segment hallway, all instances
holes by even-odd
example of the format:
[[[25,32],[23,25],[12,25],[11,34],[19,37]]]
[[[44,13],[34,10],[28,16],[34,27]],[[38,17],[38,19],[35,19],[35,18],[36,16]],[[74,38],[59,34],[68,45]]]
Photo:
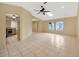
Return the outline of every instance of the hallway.
[[[68,57],[73,56],[71,57],[75,56],[73,57],[78,56],[79,56],[79,51],[76,38],[75,37],[60,35],[56,34],[44,33],[33,33],[29,38],[24,40],[18,41],[16,36],[14,36],[7,38],[7,45],[6,49],[2,50],[0,50],[0,56],[4,56],[5,58],[5,56],[14,57],[53,57],[51,56],[57,57],[61,57],[62,55],[62,57],[66,56],[70,56]]]

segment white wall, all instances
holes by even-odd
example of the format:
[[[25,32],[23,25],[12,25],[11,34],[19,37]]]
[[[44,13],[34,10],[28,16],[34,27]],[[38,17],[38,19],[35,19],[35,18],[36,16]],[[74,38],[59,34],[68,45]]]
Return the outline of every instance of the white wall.
[[[5,21],[7,20],[4,19],[4,15],[2,14],[0,14],[0,49],[2,49],[6,47],[5,45],[6,43],[6,29],[5,31],[6,27],[6,25],[5,27],[6,23]]]
[[[28,38],[32,33],[32,17],[24,8],[21,15],[20,25],[20,29],[21,33],[20,31],[21,35],[20,33],[21,36],[22,41],[23,40]],[[27,33],[28,33],[28,34],[27,35]]]
[[[78,10],[77,21],[77,34],[78,44],[79,42],[79,4],[78,6]]]

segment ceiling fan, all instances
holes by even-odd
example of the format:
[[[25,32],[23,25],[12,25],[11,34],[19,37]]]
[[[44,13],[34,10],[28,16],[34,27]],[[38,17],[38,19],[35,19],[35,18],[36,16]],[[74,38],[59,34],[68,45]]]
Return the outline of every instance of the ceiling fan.
[[[40,10],[33,9],[36,11],[38,11],[38,13],[37,14],[43,13],[42,14],[44,15],[48,12],[52,12],[47,10],[46,10],[44,6],[43,7],[42,5]],[[42,4],[47,4],[47,2],[45,2]]]

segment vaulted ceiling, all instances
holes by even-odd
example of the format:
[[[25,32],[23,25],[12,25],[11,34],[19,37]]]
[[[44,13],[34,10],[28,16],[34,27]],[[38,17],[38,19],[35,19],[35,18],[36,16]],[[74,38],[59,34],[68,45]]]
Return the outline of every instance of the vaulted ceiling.
[[[6,2],[6,4],[16,5],[17,6],[21,6],[25,8],[27,10],[34,16],[42,20],[47,20],[59,18],[66,17],[76,16],[77,15],[78,3],[76,2],[48,2],[45,4],[42,3],[44,2]],[[41,14],[43,13],[37,14],[39,12],[34,10],[34,9],[39,10],[40,10],[42,5],[46,8],[44,9],[51,11],[50,14],[51,12],[52,16],[49,14],[48,16],[47,14],[45,15]]]

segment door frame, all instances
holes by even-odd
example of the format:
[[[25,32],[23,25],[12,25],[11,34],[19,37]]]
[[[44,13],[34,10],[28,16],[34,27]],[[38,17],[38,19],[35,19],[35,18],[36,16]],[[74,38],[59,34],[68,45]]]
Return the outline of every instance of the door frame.
[[[16,34],[19,41],[20,39],[20,17],[15,17],[18,19],[14,21],[17,21],[18,31],[17,29]],[[9,18],[10,17],[6,16],[6,22],[8,17]],[[6,27],[7,27],[7,26],[6,25]]]

